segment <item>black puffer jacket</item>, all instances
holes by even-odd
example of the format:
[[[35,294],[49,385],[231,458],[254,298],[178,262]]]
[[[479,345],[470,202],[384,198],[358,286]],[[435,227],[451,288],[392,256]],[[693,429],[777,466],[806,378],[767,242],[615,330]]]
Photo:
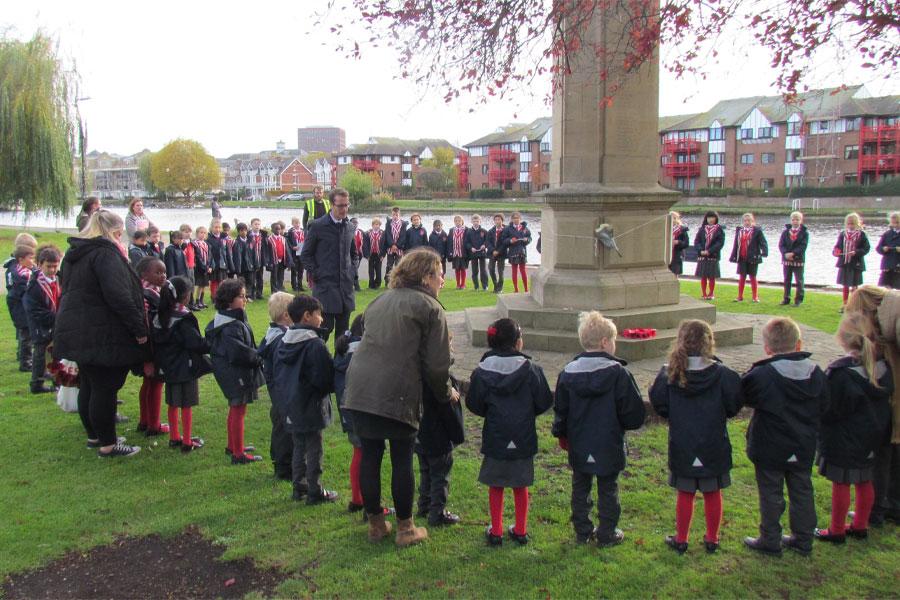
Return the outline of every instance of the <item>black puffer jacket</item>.
[[[493,458],[509,460],[531,457],[537,453],[538,447],[535,418],[549,409],[553,403],[552,394],[542,369],[531,361],[530,357],[518,352],[501,352],[489,351],[483,355],[482,360],[472,374],[466,400],[466,407],[474,414],[486,418],[482,429],[482,453]]]
[[[30,280],[35,276],[31,272],[27,278],[18,272],[18,263],[15,258],[10,258],[3,264],[6,269],[7,304],[13,323],[17,329],[28,329],[28,324],[27,317],[23,301],[27,286]]]
[[[202,336],[196,316],[190,312],[172,314],[166,328],[162,327],[157,314],[152,325],[154,348],[154,357],[157,377],[167,383],[182,383],[192,381],[212,372],[212,363],[206,355],[210,350],[209,341]]]
[[[567,438],[569,446],[568,455],[569,463],[574,470],[595,475],[606,476],[622,471],[626,465],[625,431],[640,428],[646,416],[642,396],[630,372],[625,368],[626,362],[604,352],[587,352],[577,355],[558,376],[554,408],[555,416],[552,432],[557,438]]]
[[[137,339],[150,336],[140,280],[117,245],[102,237],[88,239],[72,237],[67,240],[70,246],[63,259],[60,270],[61,298],[54,329],[53,355],[58,359],[68,359],[81,364],[110,367],[135,366],[151,360],[150,343],[138,344]]]
[[[890,443],[891,427],[891,414],[890,399],[894,386],[891,370],[885,361],[881,360],[876,363],[875,373],[879,386],[874,386],[869,380],[857,357],[846,356],[830,364],[826,370],[831,396],[831,408],[823,415],[819,441],[819,452],[827,463],[848,469],[871,467],[874,463],[874,455],[876,450]]]
[[[265,382],[261,367],[261,360],[258,353],[252,330],[247,322],[246,311],[237,308],[217,312],[213,320],[206,326],[205,334],[210,343],[210,352],[215,378],[227,399],[238,399],[262,386]]]
[[[726,426],[727,419],[736,415],[743,405],[740,375],[718,362],[706,362],[700,357],[690,357],[686,375],[687,385],[682,389],[677,382],[669,383],[664,364],[650,389],[650,400],[657,414],[669,421],[668,452],[668,465],[671,472],[678,477],[693,478],[708,478],[727,474],[732,469],[732,448]]]
[[[811,360],[809,352],[794,352],[774,356],[757,362],[741,377],[745,405],[755,409],[747,431],[747,456],[755,465],[768,470],[808,471],[812,468],[821,418],[830,405],[829,387],[824,372]]]
[[[48,306],[47,299],[39,282],[37,275],[33,275],[29,281],[22,301],[26,314],[29,332],[32,340],[39,343],[49,343],[52,339],[52,332],[57,314]]]
[[[276,348],[273,367],[278,400],[286,407],[286,423],[291,431],[309,433],[324,429],[333,423],[331,393],[334,389],[334,368],[332,358],[322,337],[325,330],[295,324],[285,332]]]

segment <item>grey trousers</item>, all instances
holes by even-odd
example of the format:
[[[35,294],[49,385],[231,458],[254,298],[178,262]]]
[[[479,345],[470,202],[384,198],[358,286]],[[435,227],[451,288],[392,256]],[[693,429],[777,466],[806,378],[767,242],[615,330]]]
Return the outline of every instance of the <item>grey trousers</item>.
[[[491,257],[488,265],[491,279],[493,284],[494,290],[502,290],[504,281],[505,262],[505,258]]]
[[[297,432],[292,432],[293,447],[292,466],[292,475],[294,491],[305,493],[312,497],[321,496],[323,491],[322,484],[323,449],[322,430],[303,433]]]
[[[780,548],[782,530],[780,521],[785,509],[784,486],[786,482],[790,502],[789,519],[791,533],[800,547],[807,550],[812,550],[814,530],[817,522],[815,508],[813,487],[811,477],[811,470],[803,472],[766,470],[756,466],[755,472],[759,496],[760,524],[760,543],[767,548]]]
[[[592,484],[595,477],[597,482],[597,507],[598,525],[596,531],[596,537],[598,541],[603,542],[610,540],[613,536],[619,520],[621,512],[618,494],[618,473],[604,477],[573,471],[572,475],[571,518],[576,534],[582,537],[588,537],[595,529],[589,513],[592,504],[591,495]]]
[[[879,524],[884,521],[886,516],[895,519],[900,518],[900,444],[890,444],[877,450],[875,454],[875,474],[873,483],[874,485],[875,501],[870,518],[870,523]]]
[[[292,478],[293,466],[293,443],[292,434],[287,431],[286,424],[277,407],[273,405],[270,409],[270,419],[272,423],[272,431],[270,443],[270,457],[272,461],[275,475],[280,477],[289,476]]]
[[[44,381],[51,381],[46,372],[46,363],[47,349],[50,342],[33,342],[32,367],[32,374],[31,385],[36,386],[41,385]]]
[[[32,360],[33,348],[32,341],[29,328],[16,328],[16,338],[18,342],[17,351],[17,359],[20,365],[20,368],[27,365]]]
[[[418,507],[418,513],[438,517],[446,507],[449,493],[450,474],[453,464],[453,452],[438,455],[428,456],[417,452],[420,476]]]
[[[796,285],[795,296],[795,303],[799,303],[803,301],[804,297],[804,266],[795,266],[783,265],[783,275],[784,301],[790,301],[792,277]]]

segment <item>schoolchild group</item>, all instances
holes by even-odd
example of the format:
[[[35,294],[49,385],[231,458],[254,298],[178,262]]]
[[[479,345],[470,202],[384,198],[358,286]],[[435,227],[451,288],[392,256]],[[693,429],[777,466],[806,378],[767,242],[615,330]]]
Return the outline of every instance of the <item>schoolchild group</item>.
[[[696,276],[700,278],[702,300],[715,300],[716,279],[721,276],[720,262],[726,239],[725,229],[719,224],[719,214],[715,211],[707,211],[691,245],[688,228],[682,223],[680,213],[672,212],[672,258],[668,268],[676,275],[682,275],[684,250],[692,246],[697,252]],[[837,259],[837,284],[842,287],[843,305],[840,312],[844,312],[850,293],[861,285],[866,267],[864,258],[871,248],[861,216],[855,212],[845,216],[844,227],[839,234],[831,254]],[[739,278],[737,302],[743,301],[746,282],[749,277],[753,302],[759,302],[757,275],[759,266],[768,255],[768,244],[761,227],[757,226],[753,213],[745,213],[741,218],[741,225],[735,228],[730,262],[736,263]],[[782,256],[784,296],[781,305],[790,305],[792,281],[796,289],[793,302],[795,306],[801,305],[804,298],[804,270],[809,233],[803,222],[803,213],[797,211],[790,213],[790,222],[781,233],[778,247]],[[878,285],[900,290],[900,213],[895,212],[889,215],[889,227],[882,235],[875,249],[878,254],[882,255]]]

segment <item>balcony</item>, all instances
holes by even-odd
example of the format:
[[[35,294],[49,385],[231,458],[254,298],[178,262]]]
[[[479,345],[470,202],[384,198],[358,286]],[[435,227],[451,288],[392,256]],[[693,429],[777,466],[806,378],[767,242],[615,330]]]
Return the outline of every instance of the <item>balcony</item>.
[[[900,140],[900,123],[893,125],[864,126],[860,128],[860,138],[861,142],[896,141]]]
[[[375,171],[377,168],[378,162],[375,160],[366,160],[358,159],[352,161],[352,166],[362,171],[366,172]]]
[[[868,155],[860,156],[859,161],[859,167],[860,171],[896,172],[900,170],[900,154],[883,154],[881,155]]]
[[[689,138],[690,139],[681,139],[665,140],[664,145],[664,150],[666,154],[686,153],[695,153],[700,151],[700,143],[698,140]]]
[[[493,147],[489,149],[489,160],[503,163],[504,162],[512,162],[517,159],[515,153],[510,150],[501,149]]]
[[[667,163],[663,166],[665,175],[668,177],[695,177],[700,175],[700,163]]]
[[[502,182],[515,181],[517,173],[517,171],[513,169],[499,169],[497,170],[490,170],[488,174],[490,182]]]

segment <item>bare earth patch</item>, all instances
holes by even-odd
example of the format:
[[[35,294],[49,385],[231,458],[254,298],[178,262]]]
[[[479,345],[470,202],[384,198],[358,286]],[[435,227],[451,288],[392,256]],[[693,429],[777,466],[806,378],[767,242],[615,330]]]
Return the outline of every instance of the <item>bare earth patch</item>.
[[[183,534],[167,539],[154,535],[138,538],[125,538],[109,546],[99,547],[83,552],[73,551],[41,568],[8,577],[2,583],[3,599],[28,598],[240,598],[252,591],[258,591],[264,596],[272,596],[275,587],[287,577],[276,569],[257,569],[249,558],[231,561],[217,560],[225,551],[225,546],[217,546],[204,539],[196,529],[190,529]]]

